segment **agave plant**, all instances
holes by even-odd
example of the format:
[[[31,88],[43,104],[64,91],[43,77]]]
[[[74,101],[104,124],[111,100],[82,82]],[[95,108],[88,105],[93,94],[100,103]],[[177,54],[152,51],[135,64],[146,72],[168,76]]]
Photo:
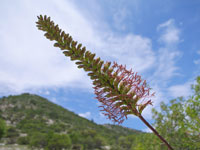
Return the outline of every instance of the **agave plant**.
[[[58,25],[55,25],[53,21],[51,21],[50,17],[40,15],[37,22],[36,22],[38,29],[44,31],[46,38],[52,41],[56,41],[54,44],[55,47],[59,47],[67,57],[68,56],[72,61],[76,61],[77,67],[85,70],[88,74],[93,82],[94,87],[94,92],[96,95],[97,100],[101,103],[101,111],[103,111],[103,114],[113,121],[119,124],[123,123],[124,120],[127,119],[127,115],[131,114],[136,116],[140,118],[166,145],[170,150],[172,150],[172,148],[162,136],[143,118],[142,113],[145,108],[149,105],[152,105],[152,102],[150,98],[155,94],[151,93],[149,88],[145,80],[142,80],[141,76],[131,70],[127,70],[126,66],[120,65],[115,62],[105,62],[99,57],[95,57],[95,53],[92,53],[76,41],[68,34],[61,30]]]

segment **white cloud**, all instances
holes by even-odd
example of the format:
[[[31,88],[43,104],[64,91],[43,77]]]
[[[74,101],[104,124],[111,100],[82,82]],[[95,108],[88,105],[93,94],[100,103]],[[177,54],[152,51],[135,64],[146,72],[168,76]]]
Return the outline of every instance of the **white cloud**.
[[[200,63],[200,59],[195,60],[194,61],[193,60],[194,64],[199,65]]]
[[[143,132],[152,133],[152,130],[150,128],[146,128],[142,130]]]
[[[53,20],[60,25],[60,27],[70,33],[74,38],[82,43],[98,55],[105,59],[109,58],[109,59],[118,61],[140,72],[144,72],[149,69],[153,65],[155,58],[151,45],[151,40],[142,36],[131,34],[123,36],[116,35],[110,30],[106,30],[93,24],[93,20],[88,20],[75,6],[74,4],[69,1],[60,0],[42,1],[28,1],[22,0],[18,3],[10,5],[11,1],[4,2],[1,14],[3,21],[0,26],[0,46],[1,50],[0,59],[0,76],[1,94],[12,93],[18,93],[28,91],[31,89],[36,89],[54,87],[66,87],[91,88],[91,83],[89,79],[83,71],[77,69],[73,62],[70,62],[57,48],[53,48],[53,43],[45,39],[42,32],[37,30],[35,26],[36,16],[40,14],[45,14],[50,15]]]
[[[163,33],[159,39],[162,42],[168,45],[173,44],[180,42],[180,30],[176,27],[173,19],[169,19],[169,20],[159,25],[157,28],[158,31],[162,31]]]
[[[137,19],[136,18],[139,11],[140,13],[140,9],[141,1],[139,0],[133,0],[129,1],[119,0],[117,2],[115,1],[108,1],[104,0],[104,4],[109,6],[110,5],[112,6],[108,9],[103,11],[107,12],[103,14],[107,17],[105,18],[109,17],[107,16],[111,17],[110,20],[111,26],[116,29],[122,31],[126,30],[127,29],[129,24],[126,24],[130,22],[126,21],[130,19],[130,18],[134,18],[134,22],[136,22]],[[132,29],[134,25],[132,24],[135,24],[131,21],[131,27]],[[106,13],[108,12],[110,12],[111,13]],[[103,6],[105,7],[104,9],[107,7]]]
[[[181,56],[181,55],[180,51],[175,50],[173,51],[169,50],[168,48],[164,47],[165,48],[160,48],[158,53],[157,62],[156,60],[157,64],[156,71],[155,70],[154,75],[153,77],[158,80],[162,81],[164,83],[169,79],[176,75],[178,75],[177,71],[178,69],[177,65],[176,67],[176,62]]]
[[[192,93],[191,86],[192,82],[188,81],[190,82],[187,82],[183,84],[178,85],[174,85],[170,87],[169,87],[168,91],[169,89],[169,94],[173,96],[175,98],[183,96],[183,97],[187,97],[191,95]]]
[[[54,103],[58,103],[58,100],[54,97],[53,96],[50,100]]]
[[[154,74],[152,77],[157,80],[160,80],[155,82],[160,82],[159,84],[165,85],[171,78],[177,75],[179,75],[177,72],[179,68],[178,67],[176,64],[176,62],[182,55],[181,51],[177,50],[177,45],[180,41],[180,29],[177,28],[175,24],[175,20],[171,19],[167,21],[158,25],[157,30],[160,34],[159,41],[163,42],[164,44],[164,46],[160,47],[157,54],[157,58],[155,67],[156,67]]]
[[[102,118],[106,118],[104,114],[101,112],[99,112],[99,116]]]
[[[141,73],[146,71],[152,67],[154,63],[155,59],[154,53],[151,46],[151,40],[147,38],[141,36],[139,35],[129,34],[127,35],[122,37],[118,37],[114,35],[111,35],[107,38],[103,40],[107,42],[102,42],[102,47],[100,47],[101,51],[104,54],[102,55],[108,56],[113,60],[117,61],[118,63],[125,64],[129,67],[127,68],[133,68],[135,72],[136,71]],[[145,64],[144,62],[145,59]]]
[[[46,95],[50,95],[50,93],[47,89],[44,93]]]
[[[66,59],[58,49],[53,48],[52,44],[43,37],[41,31],[38,31],[35,26],[36,16],[40,14],[52,14],[57,11],[51,11],[51,7],[53,7],[54,3],[49,3],[48,8],[43,10],[43,2],[38,2],[42,5],[38,6],[37,7],[38,3],[31,2],[21,1],[20,6],[16,7],[12,4],[9,14],[5,13],[4,18],[4,22],[0,26],[0,40],[1,47],[0,64],[1,69],[0,72],[1,77],[0,80],[1,87],[5,87],[3,93],[9,92],[11,91],[17,93],[23,92],[29,89],[49,87],[64,86],[77,86],[84,85],[84,88],[88,86],[89,79],[88,79],[83,71],[79,70],[75,67],[74,63]],[[73,7],[68,3],[64,3],[64,1],[55,1],[58,2],[63,2],[63,5],[65,5],[66,10],[71,10]],[[81,16],[78,16],[79,22],[85,27],[89,26],[80,20]],[[3,6],[6,7],[10,7],[9,2]],[[77,12],[71,12],[77,17]],[[70,16],[67,18],[72,20],[73,16]],[[74,25],[79,23],[77,22],[72,22]],[[62,18],[65,15],[61,15]],[[82,80],[83,76],[85,80]],[[15,17],[10,17],[13,15]],[[66,14],[70,14],[69,12]]]
[[[87,112],[85,113],[79,113],[78,115],[85,118],[89,119],[91,116],[91,112]]]
[[[193,61],[195,65],[199,65],[200,63],[200,59],[197,59]],[[200,55],[200,50],[196,52],[198,53],[196,54]]]
[[[126,24],[124,23],[126,18],[127,18],[127,17],[129,13],[128,9],[127,9],[124,7],[116,11],[116,13],[114,13],[113,18],[115,27],[119,30],[125,30],[126,28]]]

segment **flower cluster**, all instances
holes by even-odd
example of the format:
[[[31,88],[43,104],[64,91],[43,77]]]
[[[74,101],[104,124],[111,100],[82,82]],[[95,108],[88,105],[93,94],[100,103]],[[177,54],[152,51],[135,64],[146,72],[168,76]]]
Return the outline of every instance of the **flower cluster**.
[[[127,66],[119,65],[115,62],[111,68],[112,72],[113,73],[109,72],[107,73],[108,77],[109,78],[111,82],[111,86],[104,86],[103,87],[101,83],[95,85],[94,90],[95,88],[95,93],[97,96],[98,101],[102,103],[101,107],[104,115],[108,116],[108,118],[120,124],[126,119],[128,114],[133,114],[137,116],[141,114],[143,110],[148,104],[152,104],[151,100],[149,98],[154,95],[154,93],[150,94],[150,89],[147,85],[145,80],[143,81],[139,75],[131,70],[127,70],[126,67]]]

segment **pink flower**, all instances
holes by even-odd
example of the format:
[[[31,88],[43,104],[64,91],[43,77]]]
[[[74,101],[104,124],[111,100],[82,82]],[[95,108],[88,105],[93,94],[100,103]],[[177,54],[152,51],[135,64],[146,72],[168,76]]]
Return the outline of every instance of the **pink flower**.
[[[150,89],[147,85],[145,80],[143,81],[140,76],[135,73],[131,70],[127,71],[126,66],[120,65],[118,65],[115,61],[113,65],[113,66],[108,69],[109,70],[102,69],[102,74],[104,74],[106,78],[107,79],[101,82],[95,82],[94,80],[95,85],[94,90],[95,88],[95,93],[97,96],[98,101],[103,105],[100,106],[104,112],[103,114],[107,116],[111,120],[120,124],[126,119],[128,114],[133,114],[137,116],[141,114],[143,110],[148,104],[152,104],[151,100],[149,98],[155,94],[150,94]],[[106,81],[108,83],[103,83]]]

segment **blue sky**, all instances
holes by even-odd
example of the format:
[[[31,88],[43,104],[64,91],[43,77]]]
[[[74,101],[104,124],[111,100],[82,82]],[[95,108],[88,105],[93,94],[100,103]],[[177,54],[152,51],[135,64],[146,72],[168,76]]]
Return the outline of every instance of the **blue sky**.
[[[91,82],[84,71],[77,69],[73,62],[64,56],[59,49],[53,47],[53,43],[45,39],[42,32],[37,30],[35,23],[37,19],[36,15],[45,14],[49,16],[64,30],[72,35],[76,41],[77,40],[99,56],[104,60],[116,61],[121,64],[126,64],[128,68],[132,68],[146,80],[156,94],[153,100],[153,107],[150,106],[144,111],[144,117],[153,122],[151,115],[151,109],[154,107],[159,110],[159,104],[162,100],[166,102],[179,96],[187,96],[191,95],[190,85],[195,83],[195,79],[200,73],[200,13],[200,0],[195,0],[191,1],[185,0],[151,0],[147,1],[141,0],[76,0],[71,1],[67,0],[48,0],[40,1],[20,0],[16,1],[6,0],[0,2],[0,19],[1,17],[0,29],[0,96],[14,95],[27,92],[43,96],[56,103],[86,118],[91,119],[98,123],[112,123],[103,116],[99,110],[99,104],[94,95]],[[135,116],[131,116],[121,125],[145,131],[149,131]]]

